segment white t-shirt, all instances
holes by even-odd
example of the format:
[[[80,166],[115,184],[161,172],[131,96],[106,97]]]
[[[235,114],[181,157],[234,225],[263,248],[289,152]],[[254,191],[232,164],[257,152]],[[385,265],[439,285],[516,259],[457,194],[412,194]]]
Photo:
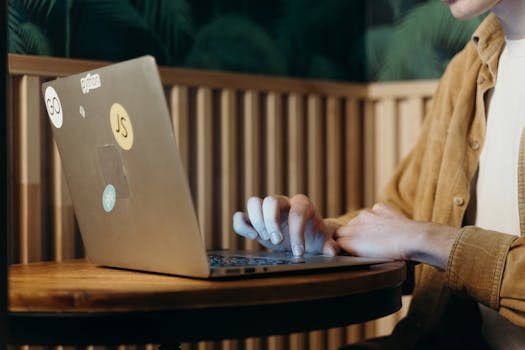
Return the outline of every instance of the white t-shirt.
[[[520,235],[520,227],[518,205],[518,164],[520,140],[522,130],[525,126],[525,39],[519,40],[508,40],[499,60],[498,77],[488,109],[485,142],[480,156],[477,189],[477,199],[476,226],[509,234]],[[495,349],[525,349],[525,328],[515,326],[497,312],[480,304],[483,321],[483,333],[490,345]]]

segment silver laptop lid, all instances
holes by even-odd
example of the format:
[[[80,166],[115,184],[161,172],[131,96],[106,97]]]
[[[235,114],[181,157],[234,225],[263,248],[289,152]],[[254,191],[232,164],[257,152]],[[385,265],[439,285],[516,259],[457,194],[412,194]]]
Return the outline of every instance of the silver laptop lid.
[[[42,84],[42,90],[47,110],[59,151],[88,258],[96,264],[141,270],[199,277],[209,277],[209,268],[205,247],[199,229],[186,176],[183,171],[177,146],[174,137],[163,90],[154,58],[147,56]]]

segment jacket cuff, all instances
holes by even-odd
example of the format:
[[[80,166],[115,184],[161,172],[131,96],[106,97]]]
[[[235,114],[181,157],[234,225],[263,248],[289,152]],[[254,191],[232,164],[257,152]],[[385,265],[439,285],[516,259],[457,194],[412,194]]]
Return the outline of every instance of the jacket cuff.
[[[330,235],[328,236],[333,238],[333,237],[335,233],[336,229],[346,224],[348,222],[343,219],[339,218],[327,218],[323,220],[327,231],[326,232]]]
[[[495,310],[499,309],[500,290],[507,254],[513,241],[518,238],[517,236],[486,230],[471,226],[467,226],[460,231],[454,243],[449,257],[447,269],[447,281],[450,289],[464,293],[473,297],[478,301]]]

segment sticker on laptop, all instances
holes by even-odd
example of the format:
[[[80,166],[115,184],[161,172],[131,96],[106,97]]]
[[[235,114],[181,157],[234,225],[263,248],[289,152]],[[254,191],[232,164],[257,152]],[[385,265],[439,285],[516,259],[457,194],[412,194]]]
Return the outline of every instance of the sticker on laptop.
[[[81,105],[80,104],[79,111],[79,112],[82,118],[85,118],[86,117],[86,113],[85,108]]]
[[[111,106],[110,113],[110,123],[113,134],[118,144],[125,150],[130,150],[133,145],[134,137],[132,124],[128,114],[124,107],[120,103],[115,103]]]
[[[108,184],[105,188],[102,195],[102,203],[104,210],[108,213],[112,211],[115,206],[116,202],[116,191],[114,186],[110,184]]]
[[[48,86],[45,91],[45,103],[48,115],[53,125],[57,128],[61,128],[63,121],[63,113],[61,104],[58,95],[56,91],[52,86]]]

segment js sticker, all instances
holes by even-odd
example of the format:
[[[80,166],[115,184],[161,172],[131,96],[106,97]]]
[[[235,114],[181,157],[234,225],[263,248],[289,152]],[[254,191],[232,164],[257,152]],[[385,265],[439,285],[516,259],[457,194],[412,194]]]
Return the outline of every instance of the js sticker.
[[[111,107],[110,112],[110,123],[113,134],[115,138],[118,143],[124,150],[128,150],[132,148],[134,139],[133,128],[128,114],[122,105],[118,103],[114,103]]]

